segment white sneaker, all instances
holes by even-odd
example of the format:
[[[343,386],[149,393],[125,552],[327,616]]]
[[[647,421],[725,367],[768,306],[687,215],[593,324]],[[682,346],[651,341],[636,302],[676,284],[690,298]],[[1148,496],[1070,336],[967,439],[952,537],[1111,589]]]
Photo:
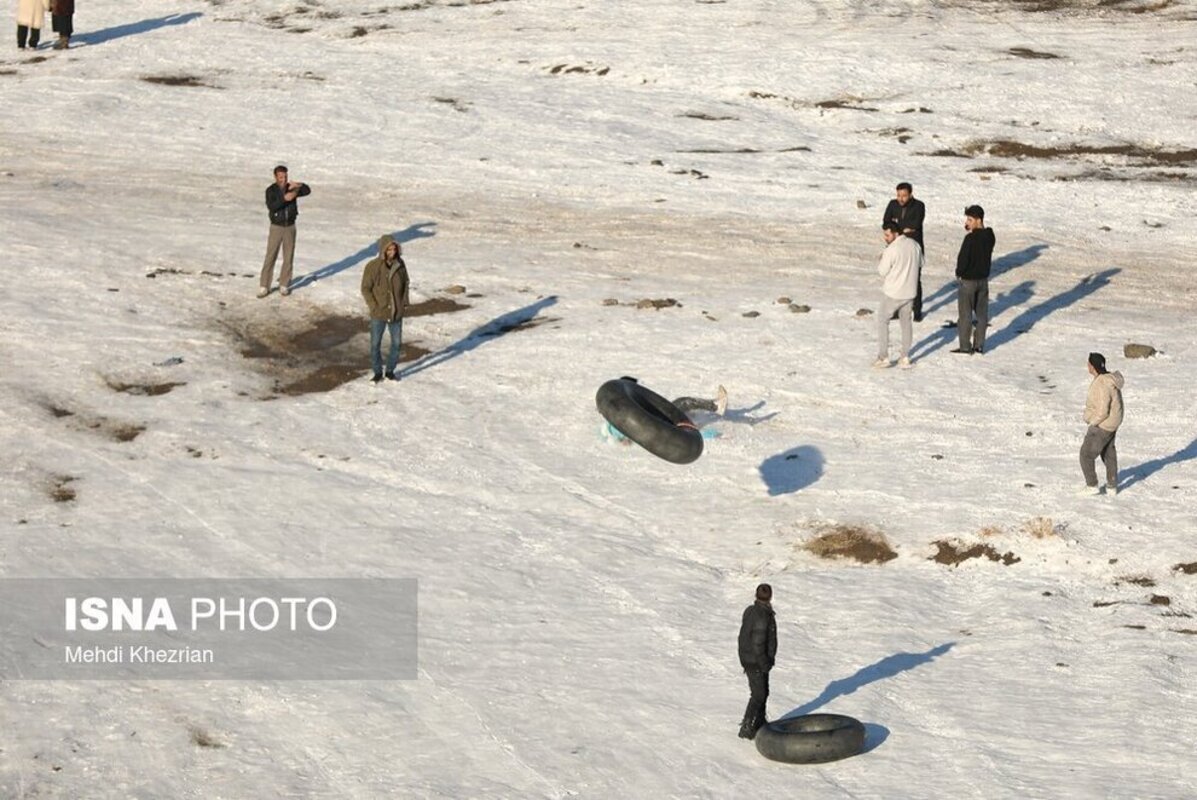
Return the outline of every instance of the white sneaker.
[[[283,296],[288,296],[292,292],[288,287],[284,286],[280,288],[280,294]]]
[[[901,357],[897,363],[897,366],[902,369],[910,369],[913,365],[909,357]]]
[[[265,298],[269,293],[269,289],[265,287],[260,287],[257,293],[257,298]]]
[[[717,391],[715,400],[716,412],[719,416],[723,416],[726,412],[728,401],[727,391],[724,386],[719,385]]]
[[[879,358],[872,363],[873,368],[882,369],[891,367],[891,362],[886,358]]]
[[[1077,490],[1076,494],[1080,496],[1094,496],[1099,495],[1101,491],[1099,486],[1090,486],[1086,485]]]
[[[1107,485],[1106,490],[1106,494],[1112,496],[1116,496],[1118,493],[1118,487],[1115,485]]]

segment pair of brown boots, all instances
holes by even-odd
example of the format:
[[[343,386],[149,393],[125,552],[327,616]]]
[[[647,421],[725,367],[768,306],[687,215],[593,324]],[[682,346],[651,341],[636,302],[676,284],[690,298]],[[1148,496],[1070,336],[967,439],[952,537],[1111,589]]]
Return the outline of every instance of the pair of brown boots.
[[[53,45],[53,49],[58,50],[64,50],[69,48],[69,36],[60,35],[57,42]]]

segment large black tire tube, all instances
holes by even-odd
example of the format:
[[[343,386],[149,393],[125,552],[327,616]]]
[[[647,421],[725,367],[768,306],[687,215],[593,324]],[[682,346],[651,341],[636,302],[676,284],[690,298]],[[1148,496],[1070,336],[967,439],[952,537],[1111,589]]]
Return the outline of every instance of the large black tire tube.
[[[865,729],[862,723],[851,717],[833,714],[812,714],[767,723],[758,730],[754,738],[757,750],[768,759],[789,763],[819,763],[833,761],[856,755],[863,751],[865,742]]]
[[[633,381],[620,378],[603,383],[595,396],[598,412],[615,428],[626,437],[658,457],[677,464],[688,464],[699,458],[703,450],[703,439],[700,431],[692,425],[688,417],[668,400]]]

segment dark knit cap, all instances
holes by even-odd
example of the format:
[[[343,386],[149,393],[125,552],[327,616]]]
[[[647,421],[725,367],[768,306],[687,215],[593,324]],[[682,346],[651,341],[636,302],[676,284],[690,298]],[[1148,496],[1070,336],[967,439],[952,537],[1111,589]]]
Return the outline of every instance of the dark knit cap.
[[[1101,353],[1091,352],[1088,356],[1088,363],[1100,374],[1106,373],[1106,359]]]

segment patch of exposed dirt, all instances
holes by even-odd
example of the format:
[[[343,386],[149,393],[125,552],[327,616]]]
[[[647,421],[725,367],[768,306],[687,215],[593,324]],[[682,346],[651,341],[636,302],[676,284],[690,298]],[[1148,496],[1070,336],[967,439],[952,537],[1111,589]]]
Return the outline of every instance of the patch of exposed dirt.
[[[348,382],[364,377],[371,371],[368,347],[369,324],[366,317],[297,307],[282,307],[278,314],[265,318],[236,319],[226,318],[218,321],[219,327],[232,338],[234,345],[255,370],[272,381],[271,396],[293,396],[330,391]],[[458,311],[469,307],[445,298],[435,298],[408,307],[407,316],[425,316]],[[408,363],[428,354],[429,349],[405,340],[400,349],[400,363]],[[384,334],[383,349],[390,345]]]
[[[193,727],[189,730],[192,743],[202,748],[222,749],[228,746],[222,741],[210,732],[202,728],[197,727]]]
[[[686,112],[675,115],[678,117],[694,119],[706,121],[739,121],[739,118],[734,116],[717,116],[708,114],[701,112]]]
[[[52,500],[57,503],[62,503],[73,502],[77,496],[77,491],[69,485],[78,480],[78,476],[60,475],[51,475],[49,485],[47,488],[47,493]]]
[[[551,67],[546,67],[550,75],[573,74],[593,74],[599,76],[604,76],[608,74],[610,70],[609,66],[579,65],[559,64]]]
[[[149,83],[168,86],[190,87],[219,89],[224,88],[207,82],[203,78],[193,75],[182,74],[180,75],[156,75],[142,76],[141,80]]]
[[[166,394],[178,387],[185,386],[186,382],[138,383],[126,383],[107,376],[105,380],[107,386],[114,391],[139,396],[158,396]]]
[[[836,109],[853,110],[867,112],[878,112],[878,108],[860,105],[862,98],[838,98],[829,100],[821,101],[815,103],[815,107],[823,109]]]
[[[1142,587],[1154,587],[1156,584],[1155,580],[1147,576],[1120,576],[1114,580],[1113,585],[1117,587],[1124,583]]]
[[[1000,562],[1007,566],[1020,562],[1021,558],[1015,556],[1012,552],[1000,553],[992,546],[987,544],[981,544],[967,545],[958,541],[938,540],[933,543],[937,549],[937,553],[929,558],[940,564],[955,566],[967,560],[984,557],[994,562]]]
[[[449,298],[438,298],[434,297],[424,301],[408,305],[405,310],[405,317],[417,317],[458,312],[470,308],[468,304],[461,303]]]
[[[119,421],[106,417],[73,410],[48,399],[40,404],[56,418],[66,420],[72,429],[91,431],[120,443],[132,441],[147,429],[144,425]]]
[[[822,558],[832,559],[841,558],[851,559],[861,563],[884,563],[898,557],[890,545],[882,532],[862,527],[842,524],[825,527],[814,539],[801,544],[802,548]]]
[[[1173,566],[1173,570],[1180,572],[1186,575],[1190,575],[1197,574],[1197,562],[1192,562],[1190,563],[1179,563]]]
[[[1133,166],[1176,166],[1197,165],[1197,149],[1174,150],[1134,144],[1106,145],[1092,145],[1077,143],[1059,146],[1037,146],[1011,140],[997,140],[992,142],[972,142],[962,147],[962,153],[970,156],[984,153],[995,157],[1022,159],[1064,159],[1100,156],[1112,156],[1123,157],[1131,161]]]
[[[468,102],[451,97],[434,96],[431,99],[435,102],[449,106],[458,112],[467,112],[471,104]]]
[[[1049,52],[1037,51],[1024,47],[1014,47],[1006,51],[1010,54],[1020,58],[1029,59],[1060,59],[1061,56]]]

